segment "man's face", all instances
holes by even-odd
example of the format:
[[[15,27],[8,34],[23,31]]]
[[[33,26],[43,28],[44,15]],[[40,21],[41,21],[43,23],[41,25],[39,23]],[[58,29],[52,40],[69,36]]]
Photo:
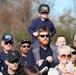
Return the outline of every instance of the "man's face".
[[[20,47],[21,53],[26,54],[30,48],[30,44],[26,43],[22,44]]]
[[[43,32],[40,32],[38,38],[40,45],[45,46],[47,46],[48,45],[50,40],[50,36],[47,31]]]
[[[63,37],[58,37],[56,43],[57,47],[58,46],[66,45],[66,39]]]
[[[73,43],[76,48],[76,36],[75,34]]]
[[[6,60],[6,64],[8,65],[8,71],[11,71],[12,72],[17,70],[18,67],[20,62],[19,60],[15,60],[11,62],[10,62]],[[10,72],[9,72],[9,73],[10,73]]]
[[[2,46],[4,49],[4,51],[8,51],[12,49],[13,43],[12,41],[6,41],[8,42],[2,41]]]

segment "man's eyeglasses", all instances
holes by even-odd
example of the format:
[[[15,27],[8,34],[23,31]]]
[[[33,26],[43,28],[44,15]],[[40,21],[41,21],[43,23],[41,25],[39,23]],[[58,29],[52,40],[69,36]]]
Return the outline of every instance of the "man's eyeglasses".
[[[71,58],[71,54],[65,55],[67,54],[63,54],[59,56],[63,59],[67,58],[66,57],[70,59]]]
[[[76,51],[73,51],[72,54],[75,55],[76,55]]]
[[[29,46],[22,46],[23,48],[27,48],[25,47],[30,48],[30,46]]]
[[[19,59],[15,59],[17,60],[13,60],[12,62],[9,63],[15,64],[13,63],[18,63],[19,61]]]
[[[48,38],[51,36],[48,34],[46,35],[38,35],[43,38],[45,37]]]
[[[12,41],[8,41],[4,43],[6,44],[4,45],[11,44],[12,46],[13,42]]]

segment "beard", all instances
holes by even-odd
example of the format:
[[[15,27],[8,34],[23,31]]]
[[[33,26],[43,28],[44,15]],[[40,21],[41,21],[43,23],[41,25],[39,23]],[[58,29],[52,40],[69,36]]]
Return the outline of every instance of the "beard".
[[[49,45],[49,40],[45,40],[47,39],[43,40],[39,40],[40,45],[44,46],[45,47]]]

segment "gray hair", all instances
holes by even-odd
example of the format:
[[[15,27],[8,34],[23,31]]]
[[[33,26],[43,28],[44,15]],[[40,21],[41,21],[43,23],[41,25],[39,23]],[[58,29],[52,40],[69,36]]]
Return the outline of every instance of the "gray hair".
[[[70,47],[66,45],[61,45],[63,46],[59,46],[57,49],[57,54],[59,55],[62,49],[64,49],[64,48],[68,50],[70,53],[71,55],[71,48]]]

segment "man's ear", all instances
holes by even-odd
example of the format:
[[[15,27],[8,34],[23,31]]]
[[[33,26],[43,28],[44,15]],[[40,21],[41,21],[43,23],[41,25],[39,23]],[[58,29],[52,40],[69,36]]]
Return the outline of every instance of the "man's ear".
[[[1,44],[2,48],[4,45],[4,41],[2,41]]]
[[[20,52],[22,49],[20,45],[20,47]]]
[[[8,65],[8,61],[6,59],[5,61],[6,65]]]
[[[40,16],[40,13],[37,14]]]

